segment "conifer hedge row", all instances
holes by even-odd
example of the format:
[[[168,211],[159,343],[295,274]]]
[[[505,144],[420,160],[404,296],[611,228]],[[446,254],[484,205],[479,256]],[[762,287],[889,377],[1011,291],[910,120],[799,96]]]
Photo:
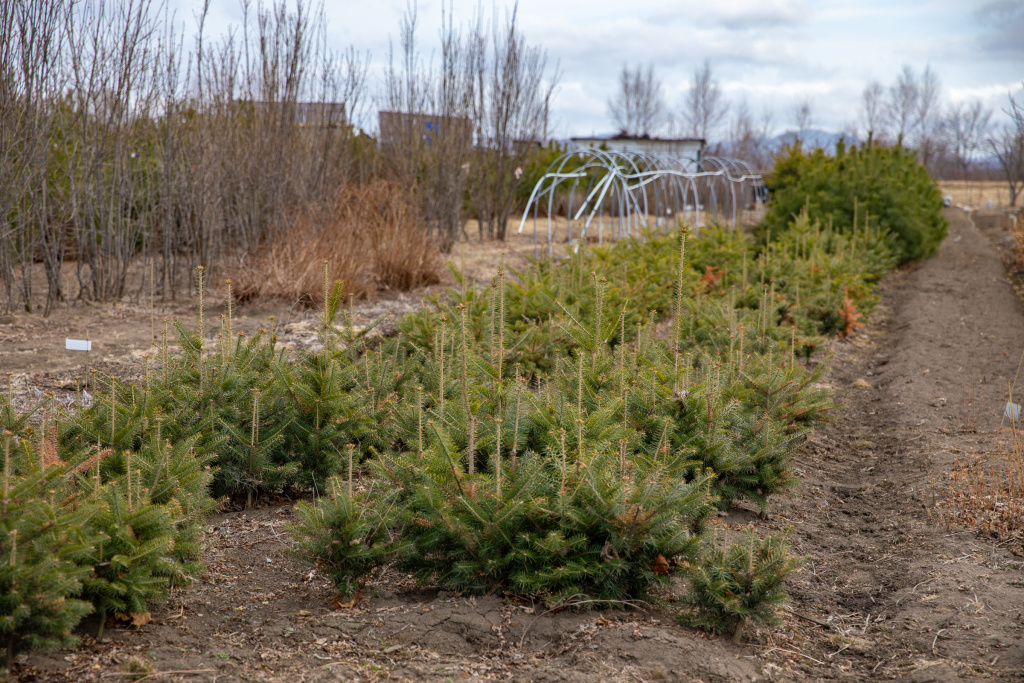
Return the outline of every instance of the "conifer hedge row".
[[[0,537],[0,641],[10,661],[19,648],[67,643],[85,613],[130,620],[199,571],[202,517],[226,496],[251,506],[267,493],[287,489],[314,494],[295,528],[296,551],[330,575],[342,593],[354,594],[389,562],[433,585],[475,594],[500,589],[538,597],[553,605],[601,605],[644,599],[686,568],[698,598],[695,619],[712,629],[736,629],[744,618],[768,619],[782,579],[794,566],[779,538],[727,550],[707,539],[713,513],[743,499],[759,506],[794,484],[792,454],[832,407],[827,393],[815,386],[825,367],[809,360],[822,335],[852,332],[873,299],[873,283],[896,263],[887,235],[876,229],[841,232],[811,221],[805,212],[780,238],[762,247],[747,236],[715,228],[691,239],[655,234],[608,249],[584,250],[563,262],[540,262],[477,290],[463,283],[399,323],[399,335],[377,340],[341,312],[342,285],[325,283],[319,349],[292,352],[278,346],[273,327],[248,338],[234,331],[230,305],[212,336],[201,296],[197,324],[165,330],[159,352],[139,384],[94,375],[92,405],[68,408],[46,401],[22,413],[0,397],[4,458]]]
[[[807,210],[811,218],[840,231],[880,228],[887,232],[887,241],[900,262],[924,258],[933,254],[948,232],[948,223],[942,213],[943,206],[941,192],[913,150],[900,146],[886,147],[870,144],[859,147],[846,145],[840,141],[832,155],[820,149],[806,151],[798,144],[775,158],[773,172],[766,179],[772,197],[761,230],[773,237],[784,232],[801,211]]]
[[[677,567],[689,567],[700,595],[749,587],[738,602],[699,600],[698,622],[706,627],[735,629],[743,618],[767,618],[783,576],[794,568],[780,538],[726,552],[704,542],[712,513],[744,499],[764,509],[767,498],[795,484],[791,458],[809,430],[823,419],[831,406],[827,392],[815,387],[826,366],[807,362],[824,334],[850,334],[873,301],[873,283],[896,264],[885,233],[873,228],[844,234],[810,221],[805,212],[775,243],[759,248],[749,236],[715,229],[685,243],[677,235],[658,235],[577,256],[564,263],[542,262],[509,278],[502,274],[485,290],[459,286],[400,323],[401,335],[368,355],[370,362],[403,379],[388,448],[371,452],[368,485],[354,489],[346,480],[332,482],[324,499],[301,505],[297,538],[303,555],[329,572],[342,593],[357,593],[378,567],[391,563],[430,584],[470,594],[502,590],[541,597],[553,605],[603,605],[648,598],[655,585],[668,586]],[[742,572],[727,560],[739,551],[749,558]],[[707,576],[712,559],[719,568],[715,582],[696,580]],[[763,576],[740,576],[763,564]],[[733,582],[720,579],[735,568]]]

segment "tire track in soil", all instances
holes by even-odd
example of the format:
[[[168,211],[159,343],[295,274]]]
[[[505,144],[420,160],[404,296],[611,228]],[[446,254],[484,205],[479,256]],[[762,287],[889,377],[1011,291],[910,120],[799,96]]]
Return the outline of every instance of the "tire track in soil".
[[[1009,435],[1001,420],[1008,382],[1014,377],[1024,343],[1024,310],[1007,281],[1002,261],[990,242],[962,211],[949,210],[950,233],[935,257],[887,278],[869,332],[836,344],[830,379],[841,407],[832,423],[812,436],[797,465],[802,482],[796,498],[776,502],[769,511],[777,520],[794,524],[793,551],[811,558],[790,586],[791,609],[803,616],[787,621],[780,635],[799,656],[784,658],[799,678],[847,680],[899,679],[912,681],[1019,680],[1024,674],[1024,575],[1019,540],[1014,550],[962,529],[945,530],[934,512],[934,501],[941,500],[955,452],[985,454]],[[772,660],[772,633],[762,654]],[[962,429],[976,414],[975,432]]]

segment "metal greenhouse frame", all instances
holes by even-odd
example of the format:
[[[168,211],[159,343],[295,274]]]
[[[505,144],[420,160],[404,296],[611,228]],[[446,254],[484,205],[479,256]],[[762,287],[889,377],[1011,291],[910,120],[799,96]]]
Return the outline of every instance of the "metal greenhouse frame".
[[[534,228],[534,253],[538,255],[538,221],[541,205],[546,200],[548,255],[553,255],[552,224],[556,196],[568,192],[568,240],[573,242],[573,223],[581,223],[576,240],[584,240],[593,222],[597,218],[597,243],[603,243],[605,237],[605,215],[609,218],[609,238],[613,240],[642,236],[645,229],[660,229],[671,221],[681,221],[699,228],[711,220],[730,223],[735,231],[751,210],[755,218],[763,211],[766,191],[762,176],[741,160],[706,155],[698,160],[663,157],[649,153],[606,150],[587,148],[567,151],[551,163],[543,177],[534,186],[519,226],[521,234],[532,209]]]

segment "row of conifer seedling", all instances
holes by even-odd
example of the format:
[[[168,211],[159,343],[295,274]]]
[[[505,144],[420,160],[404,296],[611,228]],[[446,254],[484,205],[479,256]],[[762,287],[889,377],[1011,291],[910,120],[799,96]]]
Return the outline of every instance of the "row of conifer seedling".
[[[166,328],[138,383],[92,374],[93,402],[83,407],[80,392],[68,407],[50,399],[18,410],[11,394],[0,400],[4,460],[0,529],[0,645],[6,646],[8,666],[21,648],[68,644],[84,615],[130,621],[200,573],[204,517],[230,498],[249,507],[271,492],[301,496],[294,549],[332,579],[340,594],[356,595],[388,564],[430,585],[465,593],[505,592],[540,597],[552,606],[603,606],[657,598],[677,602],[692,623],[737,635],[747,620],[771,621],[784,577],[797,566],[781,534],[759,538],[754,531],[730,545],[713,522],[717,511],[745,502],[758,506],[795,484],[792,455],[831,406],[828,394],[816,386],[825,366],[810,360],[822,334],[851,331],[860,306],[871,303],[872,283],[894,264],[882,233],[839,234],[800,218],[789,232],[763,248],[746,235],[715,229],[688,241],[679,232],[582,252],[563,262],[544,261],[478,289],[454,272],[458,285],[397,325],[400,333],[385,339],[355,328],[340,283],[325,283],[317,349],[291,351],[278,345],[274,328],[247,337],[234,331],[230,296],[216,336],[207,331],[202,268],[198,269],[199,301],[196,328],[174,322],[174,345]]]

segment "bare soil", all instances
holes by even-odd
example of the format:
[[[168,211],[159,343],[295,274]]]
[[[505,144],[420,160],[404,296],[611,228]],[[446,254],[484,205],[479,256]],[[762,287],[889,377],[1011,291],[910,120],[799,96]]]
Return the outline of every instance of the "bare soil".
[[[22,655],[15,673],[20,680],[89,681],[126,679],[130,670],[150,670],[160,681],[481,680],[584,681],[909,680],[913,681],[1020,680],[1024,671],[1024,543],[1017,537],[994,542],[965,529],[945,528],[936,512],[951,462],[958,453],[988,453],[1009,436],[1000,417],[1024,347],[1024,310],[1007,280],[1002,260],[1009,234],[996,222],[974,221],[963,211],[950,209],[951,233],[936,257],[890,276],[883,285],[882,302],[863,334],[834,343],[830,382],[841,405],[832,422],[814,435],[796,463],[802,482],[792,497],[773,500],[764,521],[752,510],[735,510],[721,521],[733,528],[751,523],[766,530],[792,527],[792,549],[808,560],[789,585],[791,600],[778,627],[754,630],[742,646],[677,625],[669,609],[648,606],[601,612],[547,612],[503,594],[473,599],[416,587],[409,578],[390,571],[356,607],[337,609],[327,581],[288,554],[291,503],[212,517],[208,523],[206,575],[153,612],[153,621],[144,626],[109,630],[101,643],[92,639],[96,623],[85,623],[79,649]],[[103,362],[138,368],[137,352],[149,343],[149,309],[81,309],[51,323],[23,316],[0,327],[0,368],[17,372],[24,392],[62,382],[81,361],[45,341],[102,321],[121,334],[103,355]],[[261,325],[267,311],[246,311],[242,317]]]
[[[175,301],[150,298],[145,263],[140,262],[129,272],[129,295],[122,303],[94,305],[82,301],[55,305],[49,317],[17,311],[9,314],[0,313],[0,373],[10,373],[17,394],[26,399],[38,398],[43,393],[75,393],[75,374],[85,375],[87,367],[126,378],[141,374],[145,355],[152,353],[165,327],[174,339],[173,321],[179,320],[195,329],[197,305],[186,296]],[[484,286],[496,277],[500,267],[521,268],[528,266],[535,253],[532,219],[519,235],[517,221],[510,221],[506,242],[477,240],[474,220],[466,228],[471,239],[456,245],[448,256],[449,263],[466,274],[467,286]],[[270,300],[235,308],[233,329],[249,334],[259,329],[273,329],[284,346],[305,347],[317,345],[315,312],[305,307]],[[418,309],[426,299],[458,284],[446,270],[442,284],[409,292],[383,291],[368,300],[356,302],[353,308],[353,324],[359,329],[387,316],[377,329],[386,334],[393,331],[395,318]],[[208,337],[216,336],[226,302],[226,289],[215,268],[208,278],[206,308]],[[552,218],[553,253],[557,259],[568,254],[568,225],[564,218]],[[46,282],[41,264],[36,264],[33,274],[36,311],[43,311]],[[93,350],[88,354],[64,350],[66,338],[91,340]],[[537,253],[547,254],[547,219],[540,219]],[[65,291],[74,292],[73,264],[65,266]]]

